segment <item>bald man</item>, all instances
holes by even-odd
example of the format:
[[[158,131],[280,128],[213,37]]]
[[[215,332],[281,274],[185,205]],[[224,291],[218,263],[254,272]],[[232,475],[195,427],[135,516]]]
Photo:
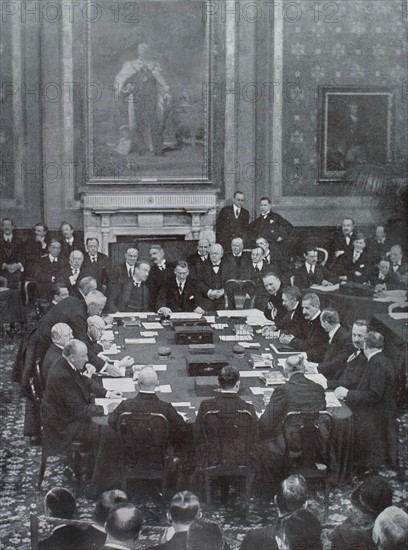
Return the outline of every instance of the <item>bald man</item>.
[[[174,444],[180,444],[185,436],[186,430],[186,426],[183,419],[177,412],[171,403],[163,402],[154,391],[159,382],[157,374],[152,366],[146,366],[139,373],[137,384],[139,388],[139,393],[133,398],[122,401],[112,414],[109,415],[108,424],[118,431],[118,421],[121,413],[126,412],[130,412],[134,414],[141,413],[156,413],[164,415],[168,421],[169,425],[169,441]]]
[[[52,342],[47,351],[41,364],[41,371],[44,381],[46,381],[50,369],[57,359],[61,357],[63,348],[67,342],[73,339],[73,333],[71,327],[65,323],[56,323],[51,330],[51,338]]]
[[[192,254],[187,258],[187,262],[189,266],[191,277],[198,280],[202,271],[203,267],[209,260],[209,252],[211,244],[207,238],[203,238],[198,241],[197,246],[197,251]]]
[[[68,263],[60,272],[59,281],[65,283],[69,290],[70,295],[78,297],[79,290],[78,286],[80,281],[91,274],[84,264],[84,255],[80,250],[75,250],[70,253]],[[96,288],[96,281],[95,283],[95,290]]]

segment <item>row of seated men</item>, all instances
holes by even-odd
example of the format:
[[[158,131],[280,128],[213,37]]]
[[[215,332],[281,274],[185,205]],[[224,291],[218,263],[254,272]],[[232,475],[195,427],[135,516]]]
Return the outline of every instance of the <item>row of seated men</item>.
[[[288,358],[284,370],[287,382],[276,390],[258,423],[253,407],[239,396],[240,384],[239,372],[232,366],[224,367],[219,376],[220,392],[215,398],[202,402],[194,427],[197,458],[206,457],[205,438],[202,431],[202,418],[208,410],[234,411],[247,410],[254,419],[254,440],[260,439],[259,452],[254,459],[262,472],[263,485],[272,495],[285,470],[285,439],[282,433],[282,424],[287,412],[298,410],[317,412],[326,408],[323,388],[303,375],[308,366],[327,376],[329,387],[334,389],[336,396],[350,407],[353,413],[355,457],[353,467],[357,470],[376,469],[383,464],[396,469],[397,462],[395,374],[393,366],[383,352],[384,340],[381,334],[371,331],[366,320],[355,320],[351,334],[340,324],[337,312],[331,309],[320,310],[320,301],[316,294],[308,293],[303,296],[296,287],[286,287],[281,295],[287,314],[281,318],[286,328],[282,330],[281,341],[293,349],[295,355]],[[158,382],[157,373],[148,366],[140,373],[138,381],[139,392],[136,398],[123,401],[109,416],[108,425],[101,426],[91,422],[92,417],[105,414],[103,408],[94,404],[93,397],[121,397],[117,392],[108,392],[90,377],[103,368],[111,375],[124,376],[124,367],[132,365],[134,358],[127,357],[113,364],[109,363],[98,343],[105,323],[99,316],[107,300],[98,290],[85,291],[83,305],[77,297],[65,298],[44,315],[27,344],[35,358],[41,356],[45,391],[42,401],[42,419],[45,437],[44,443],[54,450],[66,449],[76,437],[94,445],[95,467],[92,481],[99,490],[107,480],[115,480],[120,472],[111,465],[120,463],[117,419],[120,412],[159,412],[168,419],[171,442],[181,454],[186,453],[186,463],[191,459],[191,448],[184,423],[171,404],[162,402],[154,392]],[[32,359],[27,362],[23,380],[25,387],[33,363]],[[280,324],[277,308],[271,304],[270,315]],[[26,412],[29,421],[35,419],[35,413],[27,405]],[[30,432],[26,423],[25,435],[38,435],[38,421],[37,432]],[[276,326],[263,328],[265,337]],[[190,464],[186,469],[190,471],[195,467]],[[300,318],[294,314],[301,311]],[[199,460],[195,466],[200,468]]]
[[[240,550],[322,550],[324,541],[330,540],[332,550],[349,550],[354,547],[363,550],[405,550],[408,543],[408,514],[402,509],[392,504],[393,494],[391,486],[385,478],[377,475],[369,477],[355,489],[351,496],[352,512],[349,518],[330,532],[324,531],[318,518],[309,509],[309,492],[305,479],[300,475],[291,475],[279,485],[269,523],[266,527],[249,530],[240,546]],[[143,528],[143,517],[139,507],[132,503],[125,492],[117,489],[104,492],[94,508],[93,523],[80,527],[68,522],[79,516],[75,499],[71,492],[63,488],[54,488],[45,496],[45,508],[50,517],[60,519],[62,524],[55,529],[50,537],[40,541],[39,550],[131,550],[136,547],[137,541]],[[172,497],[167,514],[170,526],[164,529],[159,545],[149,545],[150,549],[171,550],[229,550],[229,545],[219,523],[204,516],[197,495],[188,491],[181,491]]]

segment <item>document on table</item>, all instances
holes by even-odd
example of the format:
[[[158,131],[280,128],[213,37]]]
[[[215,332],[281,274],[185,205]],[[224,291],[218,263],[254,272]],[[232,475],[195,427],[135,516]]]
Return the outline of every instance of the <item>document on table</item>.
[[[273,352],[279,355],[289,356],[292,355],[299,355],[301,352],[295,350],[291,351],[281,351],[276,348],[273,344],[270,344],[270,347]]]
[[[269,387],[250,387],[251,392],[255,395],[262,395],[266,392],[264,391],[271,391],[271,388]]]
[[[134,383],[132,378],[103,378],[102,383],[104,388],[110,391],[118,391],[126,393],[127,392],[134,392],[135,390]]]
[[[102,406],[104,409],[104,415],[109,415],[108,406],[109,405],[113,403],[117,406],[115,408],[124,400],[120,398],[119,399],[99,398],[95,398],[95,404],[98,405]]]
[[[170,319],[192,320],[196,320],[201,319],[202,315],[203,314],[192,312],[175,312],[170,314]]]
[[[215,323],[215,316],[207,316],[209,315],[205,316],[204,317],[209,324]]]
[[[217,311],[217,316],[220,317],[246,317],[253,316],[251,317],[262,315],[264,314],[259,310],[255,309],[243,309],[241,310],[223,310]]]
[[[162,372],[167,371],[167,364],[154,364],[152,365],[148,365],[150,366],[157,372]],[[134,372],[135,371],[139,371],[143,369],[148,364],[136,364],[138,365],[133,365]]]
[[[102,334],[101,341],[113,341],[115,338],[114,332],[111,330],[105,330]]]
[[[170,393],[172,392],[171,387],[168,383],[167,385],[160,385],[155,388],[155,391],[162,393]]]
[[[339,290],[339,286],[341,286],[337,283],[338,284],[326,285],[328,286],[315,284],[310,287],[310,288],[314,290],[317,290],[325,292],[329,292]]]
[[[115,344],[114,344],[107,350],[103,350],[103,355],[115,355],[120,353],[120,347]]]
[[[341,403],[340,402],[336,397],[334,393],[335,392],[327,392],[325,393],[326,405],[328,407],[341,407]]]
[[[252,341],[252,336],[248,335],[221,335],[219,337],[221,341]]]
[[[142,322],[143,327],[148,330],[156,330],[163,329],[163,326],[158,322]]]
[[[171,404],[175,407],[191,407],[191,402],[172,402]]]
[[[136,318],[145,319],[150,315],[157,315],[153,312],[117,312],[115,313],[109,314],[111,317],[116,318]]]
[[[158,336],[158,332],[154,331],[141,331],[140,334],[143,337],[151,337]]]
[[[259,371],[258,371],[254,369],[252,370],[240,371],[240,373],[239,373],[241,378],[259,378]]]
[[[218,330],[220,330],[228,327],[228,324],[224,323],[215,323],[210,325],[213,329]]]
[[[258,349],[262,346],[260,344],[255,342],[251,343],[250,342],[238,341],[238,344],[243,347],[245,348],[254,349]]]
[[[153,337],[151,338],[125,338],[125,343],[128,344],[154,344],[156,343],[156,339]]]
[[[316,373],[318,374],[305,374],[305,377],[319,384],[325,389],[327,389],[328,385],[327,384],[327,380],[325,376],[320,373]]]

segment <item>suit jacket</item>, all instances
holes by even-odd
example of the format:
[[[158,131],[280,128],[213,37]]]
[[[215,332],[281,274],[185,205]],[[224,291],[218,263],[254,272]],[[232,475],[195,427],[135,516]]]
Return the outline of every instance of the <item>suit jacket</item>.
[[[98,550],[103,547],[106,540],[106,532],[102,531],[98,529],[92,525],[89,525],[86,529],[82,530],[81,536],[77,539],[77,543],[76,550]]]
[[[39,542],[39,550],[85,550],[85,547],[79,544],[83,533],[82,529],[73,525],[63,525],[56,528],[53,532],[51,536],[44,540]]]
[[[367,246],[370,258],[370,264],[378,264],[378,262],[386,257],[386,254],[390,249],[393,243],[386,238],[383,243],[379,243],[376,239],[372,239],[369,241]]]
[[[353,347],[349,331],[341,325],[334,335],[326,350],[323,359],[319,364],[318,368],[319,372],[329,379],[335,378],[342,365],[346,363],[347,359],[353,351]]]
[[[240,280],[251,280],[252,264],[251,260],[248,254],[243,252],[239,257],[229,254],[224,258],[225,265],[227,266],[228,271],[230,271],[232,278]]]
[[[43,249],[41,243],[32,238],[31,238],[24,242],[22,255],[23,257],[24,273],[25,279],[35,278],[37,270],[37,266],[41,260],[47,257],[49,253],[47,246],[47,240],[45,241],[46,245]]]
[[[197,251],[191,255],[187,258],[187,262],[189,267],[190,275],[193,278],[197,281],[200,279],[203,267],[205,265],[209,263],[209,256],[203,261]]]
[[[96,261],[92,262],[88,253],[85,253],[84,258],[84,266],[87,273],[96,279],[99,289],[107,285],[108,281],[108,277],[110,268],[110,262],[108,256],[102,253],[98,252],[96,257]]]
[[[255,219],[249,226],[249,230],[251,237],[251,241],[254,242],[259,237],[263,237],[270,243],[276,243],[278,238],[280,237],[285,241],[293,229],[292,224],[276,212],[270,211],[265,218],[262,215]]]
[[[353,262],[354,249],[352,248],[348,250],[337,259],[334,265],[334,271],[338,276],[345,275],[347,276],[348,281],[351,281],[364,283],[367,279],[367,272],[370,267],[370,258],[368,252],[364,249],[357,261]],[[360,275],[356,275],[356,271],[362,274]]]
[[[35,267],[34,279],[35,279],[37,286],[37,296],[49,299],[51,299],[51,295],[52,287],[54,283],[62,281],[63,275],[62,276],[63,262],[59,259],[56,261],[51,262],[48,255],[39,260]]]
[[[123,401],[119,405],[113,412],[109,414],[108,422],[111,427],[118,431],[118,422],[120,414],[124,412],[130,412],[134,414],[139,413],[157,413],[165,416],[169,424],[169,439],[172,444],[181,444],[186,434],[186,425],[183,419],[177,412],[171,403],[164,402],[155,394],[140,392],[134,398]]]
[[[329,339],[328,335],[321,326],[320,319],[320,314],[315,320],[311,321],[306,320],[305,325],[305,331],[302,336],[296,337],[290,342],[290,346],[299,351],[303,351],[307,352],[308,360],[312,362],[321,362],[323,359],[328,345]]]
[[[82,375],[71,367],[62,355],[54,364],[48,375],[46,387],[41,406],[41,411],[44,428],[47,433],[47,443],[53,449],[63,449],[69,446],[72,440],[68,428],[71,423],[80,422],[90,422],[93,416],[103,416],[103,407],[94,404],[94,397],[104,397],[107,392],[101,385]]]
[[[234,208],[233,204],[222,208],[219,213],[216,224],[216,241],[223,246],[225,252],[229,252],[230,250],[232,238],[241,237],[245,243],[247,236],[247,232],[249,221],[249,211],[244,208],[241,208],[238,218],[235,217]]]
[[[278,385],[272,395],[271,399],[259,421],[261,438],[274,438],[282,433],[283,423],[288,412],[296,411],[307,412],[316,412],[326,409],[325,393],[322,386],[308,379],[301,373],[294,373],[284,385]]]
[[[60,278],[58,282],[64,283],[67,287],[71,296],[78,296],[78,283],[85,277],[91,276],[91,272],[87,269],[89,268],[84,263],[80,269],[78,275],[74,284],[72,284],[70,278],[72,275],[72,269],[70,265],[66,265],[61,269],[60,274]]]
[[[352,250],[353,250],[353,248],[352,244],[355,239],[355,235],[353,232],[351,236],[350,237],[350,241],[348,245],[347,242],[342,230],[340,230],[335,233],[332,246],[333,252],[339,251],[343,251],[346,252]]]
[[[187,531],[185,532],[179,532],[175,533],[171,539],[165,543],[154,546],[148,548],[148,550],[185,550],[186,548],[187,535]]]
[[[1,235],[0,240],[0,269],[3,263],[9,264],[23,262],[23,257],[22,245],[21,241],[13,235],[10,243],[5,241],[3,235]]]
[[[160,287],[165,284],[166,284],[168,280],[174,276],[174,271],[176,264],[167,260],[166,259],[165,269],[161,270],[157,265],[152,265],[147,282],[150,291],[152,303],[156,305],[157,300]]]
[[[122,289],[125,283],[130,279],[126,262],[122,262],[124,263],[114,265],[109,269],[107,273],[108,277],[107,300],[107,311],[113,313],[119,310],[119,301],[122,293]]]
[[[334,279],[328,269],[323,266],[319,265],[315,265],[314,273],[308,273],[305,263],[295,271],[294,278],[294,285],[301,289],[308,288],[314,284],[320,285],[323,280],[327,280],[334,283]]]
[[[273,295],[266,293],[267,297],[268,305],[264,310],[264,314],[268,319],[273,320],[278,328],[285,324],[285,320],[287,317],[287,309],[283,306],[282,299],[282,291],[284,287],[282,283],[277,293]],[[277,311],[274,317],[272,315],[273,308],[276,308]]]
[[[375,287],[378,284],[385,284],[388,290],[401,288],[401,283],[397,273],[393,270],[391,266],[389,271],[383,280],[379,278],[380,273],[379,272],[379,268],[376,266],[372,266],[367,270],[366,277],[367,281],[370,285]]]
[[[229,279],[233,278],[228,264],[222,259],[220,265],[217,275],[214,271],[212,263],[210,262],[203,267],[201,278],[198,282],[198,306],[202,307],[205,311],[213,311],[219,309],[224,309],[225,302],[223,295],[220,299],[212,300],[208,298],[207,294],[210,289],[213,290],[224,288],[225,282]]]
[[[303,316],[301,303],[300,301],[294,311],[287,311],[284,315],[278,317],[278,329],[292,335],[296,336],[300,336],[305,333],[305,329],[306,321]]]
[[[278,520],[276,517],[267,527],[252,529],[248,532],[242,542],[239,550],[260,550],[264,549],[273,550],[278,550],[278,548],[275,537],[278,524]]]
[[[195,280],[188,276],[185,282],[182,294],[180,294],[175,274],[174,276],[169,279],[160,287],[156,304],[157,310],[163,307],[168,307],[174,312],[192,312],[196,308],[197,296],[197,284]]]
[[[151,288],[146,282],[142,282],[140,288],[136,288],[132,279],[127,278],[123,283],[117,304],[119,311],[156,311],[156,303],[152,294]]]
[[[352,353],[346,359],[342,358],[338,361],[338,367],[337,372],[334,378],[328,381],[328,389],[334,389],[340,386],[346,387],[348,389],[357,389],[365,372],[367,364],[367,360],[362,350],[357,353],[358,350],[354,349]],[[356,353],[355,358],[351,355]]]
[[[68,263],[69,257],[71,252],[75,250],[80,250],[85,256],[85,251],[84,244],[81,238],[74,232],[73,239],[74,239],[72,245],[69,245],[62,236],[60,240],[61,244],[61,250],[60,255],[61,259]]]
[[[46,382],[50,369],[54,365],[56,361],[62,357],[62,349],[57,346],[52,342],[45,355],[43,360],[40,365],[40,369],[43,380]]]

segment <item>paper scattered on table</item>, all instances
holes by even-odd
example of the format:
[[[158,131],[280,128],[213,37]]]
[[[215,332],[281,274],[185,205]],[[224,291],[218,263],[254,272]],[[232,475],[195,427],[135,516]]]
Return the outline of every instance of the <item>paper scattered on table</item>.
[[[154,365],[149,365],[150,366],[157,372],[163,371],[161,372],[167,371],[167,364],[152,364]],[[145,364],[135,364],[137,365],[133,365],[132,369],[135,371],[139,371],[143,369],[143,368],[148,365]]]
[[[108,349],[110,350],[103,350],[103,355],[115,355],[120,353],[120,350],[118,345],[114,344]]]
[[[389,290],[387,291],[383,291],[379,297],[374,298],[374,301],[385,302],[400,302],[398,303],[406,302],[406,291],[404,290]]]
[[[328,407],[341,407],[341,403],[340,402],[335,395],[334,392],[327,392],[325,393],[326,405]]]
[[[163,329],[163,326],[158,322],[142,322],[143,327],[148,330],[154,330]]]
[[[111,330],[106,330],[102,333],[101,340],[102,341],[113,341],[115,338],[114,332]]]
[[[126,393],[127,392],[134,392],[135,390],[134,383],[132,378],[103,378],[102,383],[104,388],[110,391],[118,391]]]
[[[156,331],[141,331],[140,334],[143,337],[151,337],[158,336],[158,332]]]
[[[245,348],[256,349],[258,349],[262,346],[258,343],[254,342],[253,343],[247,342],[241,340],[237,342],[239,343],[238,344]]]
[[[290,355],[296,355],[300,353],[295,350],[291,351],[281,351],[276,348],[273,344],[270,344],[270,347],[273,352],[279,355],[289,356]]]
[[[249,336],[237,335],[221,335],[219,337],[221,341],[252,341],[252,336],[248,335]]]
[[[145,319],[150,315],[157,315],[153,312],[118,312],[110,314],[111,317],[116,318],[139,318]]]
[[[269,368],[273,366],[273,359],[271,354],[269,353],[265,353],[259,354],[251,353],[250,356],[250,361],[252,362],[253,366],[254,369],[259,368]]]
[[[167,385],[160,385],[155,388],[155,391],[162,393],[170,393],[172,392],[171,387],[168,383]]]
[[[250,387],[251,392],[255,395],[262,395],[266,392],[264,391],[271,391],[271,388],[265,387]]]
[[[126,338],[125,341],[126,344],[152,344],[156,343],[156,339],[154,338]]]
[[[215,316],[207,316],[209,315],[205,316],[204,317],[209,324],[215,323]]]
[[[175,407],[191,407],[191,402],[172,402],[171,404]]]
[[[318,374],[305,374],[305,377],[319,384],[325,389],[327,389],[328,385],[327,384],[327,380],[325,376],[320,373],[316,373]]]
[[[244,309],[240,310],[223,310],[217,311],[217,316],[220,317],[242,317],[255,316],[260,314],[264,315],[263,314],[260,310],[254,309]]]
[[[252,370],[250,370],[240,371],[240,377],[243,378],[258,378],[259,376],[259,372],[254,369]]]
[[[184,421],[186,421],[186,423],[189,419],[188,415],[186,415],[188,414],[181,411],[178,411],[178,414],[183,417]]]
[[[228,324],[224,323],[214,323],[216,324],[211,324],[211,327],[217,330],[220,330],[228,327]]]
[[[259,378],[264,382],[266,386],[270,386],[282,384],[285,384],[286,380],[282,373],[279,371],[265,371]]]
[[[95,404],[98,405],[103,406],[104,410],[104,415],[109,415],[108,406],[109,405],[113,403],[116,405],[115,408],[121,403],[123,399],[119,398],[119,399],[99,398],[95,398]]]
[[[337,283],[338,284],[326,285],[328,286],[315,284],[310,287],[310,288],[314,290],[317,290],[325,292],[329,292],[339,290],[339,286],[341,286]]]
[[[318,364],[319,363],[306,361],[305,364],[305,372],[309,374],[318,374]]]
[[[170,319],[192,320],[196,320],[201,318],[203,314],[192,312],[175,312],[170,314]]]

